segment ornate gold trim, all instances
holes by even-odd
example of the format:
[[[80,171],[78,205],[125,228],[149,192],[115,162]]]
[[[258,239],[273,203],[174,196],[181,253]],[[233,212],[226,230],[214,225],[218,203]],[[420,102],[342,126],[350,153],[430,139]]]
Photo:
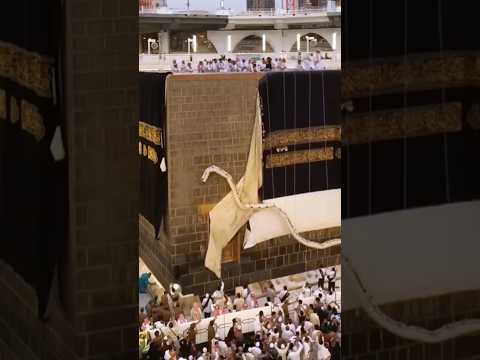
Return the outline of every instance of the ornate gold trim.
[[[139,137],[144,139],[156,145],[162,146],[163,148],[163,144],[162,129],[140,121],[139,124]]]
[[[292,129],[276,131],[269,134],[264,140],[264,151],[268,150],[295,144],[303,144],[327,141],[341,141],[341,126],[327,126],[325,127],[316,127]]]
[[[6,120],[7,118],[7,99],[5,90],[1,89],[0,90],[0,119],[2,119]]]
[[[52,76],[54,59],[32,52],[26,50],[12,44],[0,41],[0,76],[7,78],[27,88],[36,94],[43,97],[51,98],[53,94],[52,83]]]
[[[149,146],[148,147],[148,159],[152,161],[155,165],[159,162],[157,153],[155,149],[153,147]]]
[[[358,144],[386,140],[391,140],[406,137],[414,137],[431,135],[449,132],[456,132],[462,129],[462,103],[447,103],[445,104],[432,105],[405,109],[398,109],[351,115],[346,118],[343,129],[343,140],[345,144]]]
[[[266,168],[272,168],[283,167],[292,165],[308,163],[324,161],[333,160],[335,157],[335,152],[333,147],[328,147],[324,148],[319,148],[308,150],[289,152],[267,155],[266,158]]]
[[[34,105],[28,102],[29,101],[22,100],[21,103],[22,129],[34,136],[38,143],[40,141],[45,137],[45,127],[44,123],[43,118],[38,111],[38,108]]]
[[[445,87],[463,86],[468,85],[471,80],[467,75],[467,65],[470,57],[463,55],[454,55],[450,54],[443,57],[435,56],[412,56],[407,58],[407,62],[405,64],[403,57],[396,57],[389,59],[385,59],[380,63],[377,62],[371,65],[363,63],[346,64],[342,71],[342,97],[346,99],[354,97],[358,97],[369,96],[371,87],[372,95],[374,95],[397,92],[403,91],[405,85],[409,91],[416,91],[433,89]]]
[[[159,163],[159,158],[157,152],[154,147],[147,145],[143,144],[139,141],[139,155],[142,156],[146,157],[155,164],[155,165]]]

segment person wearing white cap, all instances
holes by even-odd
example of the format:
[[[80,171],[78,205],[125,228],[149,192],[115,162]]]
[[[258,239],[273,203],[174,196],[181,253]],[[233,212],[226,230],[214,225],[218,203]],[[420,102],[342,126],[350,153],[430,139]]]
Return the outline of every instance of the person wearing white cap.
[[[262,354],[262,351],[260,347],[260,343],[258,342],[256,342],[254,347],[250,347],[248,350],[249,352],[257,358],[258,357]]]
[[[289,341],[294,335],[293,330],[292,332],[289,325],[286,325],[284,331],[282,331],[282,335],[281,336],[284,341]]]
[[[210,354],[209,354],[207,349],[205,346],[202,350],[202,354],[196,359],[199,360],[210,360]]]
[[[314,351],[316,351],[316,359],[319,360],[330,360],[331,355],[329,350],[325,347],[324,343],[323,338],[322,336],[319,336],[314,343]]]
[[[212,296],[214,301],[217,305],[221,303],[223,304],[224,298],[224,282],[222,281],[220,286],[214,292]]]

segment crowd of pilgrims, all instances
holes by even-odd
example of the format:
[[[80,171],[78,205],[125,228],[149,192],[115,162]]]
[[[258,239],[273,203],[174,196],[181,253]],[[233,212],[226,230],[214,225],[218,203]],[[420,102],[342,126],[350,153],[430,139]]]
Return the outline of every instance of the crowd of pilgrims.
[[[287,62],[286,58],[278,58],[272,59],[271,57],[263,58],[259,61],[248,59],[241,59],[238,57],[234,59],[222,57],[218,59],[206,60],[200,61],[195,66],[190,62],[173,60],[172,69],[173,73],[208,73],[231,72],[254,72],[277,71],[282,71],[287,70]],[[329,59],[328,55],[322,56],[319,50],[302,59],[297,61],[297,70],[323,70],[326,68],[324,60]]]
[[[254,325],[254,332],[245,334],[242,328],[241,318],[234,318],[227,335],[224,339],[219,336],[217,318],[220,315],[259,307],[255,294],[246,287],[232,298],[224,293],[223,284],[212,294],[206,294],[200,303],[194,303],[188,321],[182,312],[176,308],[178,300],[174,290],[163,295],[161,299],[154,298],[139,312],[139,358],[153,360],[260,360],[339,360],[341,356],[340,340],[341,334],[340,328],[341,324],[340,314],[335,295],[335,268],[321,273],[317,286],[305,284],[300,295],[295,297],[289,293],[286,286],[278,293],[272,285],[265,290],[267,295],[265,306],[270,306],[272,315],[268,316],[259,310]],[[196,344],[197,326],[202,319],[212,318],[208,326],[208,342],[200,346]],[[315,300],[308,305],[302,301],[313,296]],[[181,325],[190,323],[186,331],[180,330]]]

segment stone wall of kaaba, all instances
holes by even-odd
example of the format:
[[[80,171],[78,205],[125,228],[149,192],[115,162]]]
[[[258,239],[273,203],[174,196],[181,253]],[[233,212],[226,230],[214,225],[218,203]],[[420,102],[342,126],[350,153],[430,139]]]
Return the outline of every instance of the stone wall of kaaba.
[[[240,179],[245,169],[255,114],[255,103],[260,74],[207,75],[172,75],[167,81],[167,133],[166,137],[168,165],[168,206],[166,224],[157,241],[149,224],[140,223],[140,256],[164,285],[174,280],[182,285],[185,293],[193,292],[199,294],[213,290],[219,283],[215,275],[204,267],[204,260],[208,242],[208,211],[230,191],[226,182],[214,174],[205,185],[201,181],[202,172],[213,163],[231,173],[236,183]],[[249,283],[299,273],[340,262],[340,246],[321,251],[307,248],[286,237],[265,242],[249,250],[239,250],[243,241],[241,229],[238,241],[239,260],[223,264],[222,275],[227,291],[232,291],[235,286],[243,286]],[[320,232],[305,235],[315,240],[338,235]]]

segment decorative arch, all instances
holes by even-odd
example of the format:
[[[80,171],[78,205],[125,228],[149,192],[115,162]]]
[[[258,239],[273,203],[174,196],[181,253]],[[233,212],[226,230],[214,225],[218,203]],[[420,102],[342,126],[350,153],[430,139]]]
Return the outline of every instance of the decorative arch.
[[[262,37],[255,35],[250,35],[245,37],[237,43],[234,49],[233,48],[233,53],[263,53],[262,44]],[[264,52],[270,53],[274,52],[273,46],[267,41],[266,44],[266,51]]]
[[[307,39],[306,41],[307,36],[315,38],[317,42],[313,41],[310,41],[310,51],[313,52],[319,50],[324,52],[329,51],[333,51],[331,44],[322,36],[316,33],[310,33],[303,35],[300,39],[300,48],[302,52],[307,52]],[[290,52],[297,52],[297,42],[295,41],[290,50]]]

